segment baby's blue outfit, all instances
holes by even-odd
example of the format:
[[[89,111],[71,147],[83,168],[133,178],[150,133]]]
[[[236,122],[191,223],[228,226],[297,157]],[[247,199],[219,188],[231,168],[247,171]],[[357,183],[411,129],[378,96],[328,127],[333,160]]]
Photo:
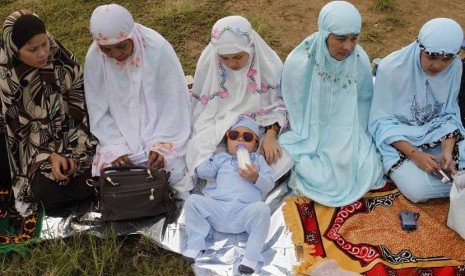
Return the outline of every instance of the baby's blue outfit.
[[[187,235],[187,249],[198,250],[206,250],[205,239],[209,233],[211,227],[218,232],[236,234],[245,232],[249,234],[246,247],[245,257],[252,261],[264,261],[261,252],[268,234],[270,223],[270,206],[262,201],[274,186],[273,173],[270,167],[262,156],[254,152],[250,154],[251,160],[258,168],[259,176],[255,184],[239,176],[239,169],[237,157],[224,152],[215,155],[201,164],[196,169],[197,177],[209,180],[209,184],[203,189],[204,196],[195,194],[190,195],[184,204],[185,224]]]

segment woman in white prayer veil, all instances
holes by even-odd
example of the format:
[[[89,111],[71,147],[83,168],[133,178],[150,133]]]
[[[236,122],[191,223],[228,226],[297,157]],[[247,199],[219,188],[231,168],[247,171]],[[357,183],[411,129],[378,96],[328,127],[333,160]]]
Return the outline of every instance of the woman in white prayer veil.
[[[195,180],[194,171],[196,167],[213,153],[224,138],[224,133],[242,116],[249,116],[260,126],[260,130],[264,135],[260,149],[268,164],[272,165],[275,180],[285,174],[294,163],[279,146],[276,138],[287,126],[287,111],[283,103],[280,91],[280,81],[282,69],[282,62],[279,57],[253,29],[249,21],[241,16],[230,16],[218,20],[212,28],[211,41],[201,55],[197,64],[191,98],[193,110],[192,121],[192,134],[188,146],[186,157],[188,172],[184,180],[187,184],[183,186],[192,188]]]
[[[163,168],[171,172],[170,181],[173,185],[185,176],[185,167],[184,156],[190,129],[190,111],[187,86],[180,63],[171,45],[159,34],[153,30],[134,22],[128,10],[116,4],[101,5],[95,9],[90,20],[90,28],[94,41],[87,52],[84,77],[85,81],[86,100],[89,112],[91,131],[99,140],[92,167],[93,175],[99,175],[102,168],[109,166],[118,166],[128,164],[145,165],[149,167]]]

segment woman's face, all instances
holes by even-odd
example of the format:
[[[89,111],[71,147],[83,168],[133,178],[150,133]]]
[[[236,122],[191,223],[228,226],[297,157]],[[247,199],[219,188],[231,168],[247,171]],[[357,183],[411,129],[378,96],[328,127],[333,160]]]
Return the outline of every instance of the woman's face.
[[[422,49],[420,57],[421,65],[425,73],[430,76],[435,76],[437,75],[448,67],[453,61],[454,60],[454,56],[447,56],[439,55],[437,56],[429,55],[425,52]]]
[[[237,71],[245,67],[248,63],[249,58],[249,54],[243,51],[238,53],[232,54],[228,54],[222,55],[218,54],[220,61],[226,66],[232,70]]]
[[[130,39],[126,39],[116,44],[108,45],[99,45],[100,50],[106,55],[111,58],[113,58],[118,61],[122,62],[128,59],[132,54],[134,46],[133,41]]]
[[[38,68],[42,68],[47,65],[48,56],[50,51],[50,45],[48,37],[45,33],[41,33],[34,36],[24,45],[19,49],[19,55],[21,62],[31,67]]]
[[[326,42],[328,50],[331,56],[335,59],[341,61],[346,59],[352,52],[355,48],[357,44],[358,40],[358,34],[338,35],[334,34],[330,34],[328,37]]]

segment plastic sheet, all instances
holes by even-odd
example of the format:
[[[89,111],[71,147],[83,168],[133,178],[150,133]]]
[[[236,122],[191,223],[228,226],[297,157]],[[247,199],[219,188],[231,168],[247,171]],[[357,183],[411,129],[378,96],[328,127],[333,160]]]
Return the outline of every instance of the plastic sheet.
[[[41,239],[63,238],[82,232],[99,236],[103,235],[108,231],[115,231],[118,235],[141,234],[151,238],[156,244],[165,249],[179,253],[184,249],[186,238],[184,228],[184,217],[182,212],[174,223],[164,225],[164,218],[151,218],[132,221],[105,223],[101,221],[97,206],[93,203],[86,204],[50,213],[44,218]],[[282,207],[284,203],[284,198],[288,193],[287,183],[282,183],[269,194],[266,200],[270,205],[272,212],[270,229],[263,253],[265,263],[260,263],[254,275],[271,275],[275,276],[286,275],[293,275],[292,269],[297,263],[296,257],[289,230],[285,224],[282,211]],[[196,275],[240,275],[238,268],[245,250],[245,245],[247,238],[247,233],[235,234],[225,234],[212,231],[207,239],[208,249],[201,253],[193,265],[193,269]]]

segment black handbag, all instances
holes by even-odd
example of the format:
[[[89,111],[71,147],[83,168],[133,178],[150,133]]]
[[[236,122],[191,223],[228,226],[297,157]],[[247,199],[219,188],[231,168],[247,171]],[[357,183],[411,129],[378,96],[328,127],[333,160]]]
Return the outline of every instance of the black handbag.
[[[109,167],[104,169],[101,174],[98,181],[99,193],[99,206],[102,220],[107,221],[115,221],[136,219],[145,217],[170,216],[177,211],[172,189],[169,185],[169,173],[163,170],[151,170],[144,167],[136,166],[122,166],[120,167]]]

